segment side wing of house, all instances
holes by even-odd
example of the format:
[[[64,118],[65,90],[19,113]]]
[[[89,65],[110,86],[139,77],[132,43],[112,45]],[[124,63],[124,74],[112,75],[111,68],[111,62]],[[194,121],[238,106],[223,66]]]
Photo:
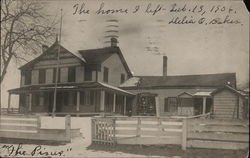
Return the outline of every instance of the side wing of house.
[[[113,86],[117,86],[118,87],[119,85],[127,80],[129,76],[128,72],[125,67],[120,57],[117,53],[114,53],[107,59],[103,62],[102,62],[100,71],[98,71],[98,80],[99,82],[103,82],[109,84]]]

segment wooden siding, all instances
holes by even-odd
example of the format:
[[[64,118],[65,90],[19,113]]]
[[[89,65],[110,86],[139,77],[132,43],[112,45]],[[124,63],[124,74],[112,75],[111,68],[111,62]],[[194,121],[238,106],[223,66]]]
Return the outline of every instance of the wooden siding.
[[[99,82],[103,82],[103,72],[104,67],[107,67],[109,69],[108,78],[108,84],[115,86],[119,86],[120,84],[121,78],[121,74],[124,74],[125,76],[125,80],[126,80],[128,75],[126,70],[122,62],[117,54],[113,54],[112,56],[107,59],[107,60],[102,63],[101,68],[101,72],[98,72],[98,80]]]
[[[229,119],[236,118],[237,116],[237,108],[238,96],[228,90],[225,90],[220,92],[216,94],[215,93],[214,100],[214,115],[216,118]]]
[[[84,80],[84,67],[83,66],[80,66],[76,67],[76,74],[75,72],[76,78],[75,76],[76,82],[83,82]]]
[[[197,88],[176,88],[170,89],[171,88],[167,89],[152,89],[134,90],[127,90],[135,94],[141,93],[145,93],[149,92],[155,94],[157,94],[159,99],[159,104],[160,110],[159,108],[160,114],[160,116],[164,116],[175,115],[173,114],[175,113],[165,112],[164,111],[164,102],[165,98],[170,97],[178,97],[178,95],[184,92],[186,92],[192,94],[196,92],[197,92]],[[202,91],[206,92],[206,91],[210,92],[214,90],[214,89],[209,88],[211,89],[200,88],[199,90]],[[175,114],[177,114],[178,110],[177,112]]]

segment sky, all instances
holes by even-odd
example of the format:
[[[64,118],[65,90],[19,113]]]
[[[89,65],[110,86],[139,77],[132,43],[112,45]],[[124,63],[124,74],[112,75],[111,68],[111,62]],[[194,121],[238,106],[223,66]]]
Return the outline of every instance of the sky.
[[[134,75],[162,75],[162,55],[168,56],[168,75],[208,74],[213,73],[220,73],[235,72],[237,77],[237,84],[241,86],[246,85],[249,81],[249,14],[244,5],[241,1],[229,1],[225,0],[213,1],[155,0],[157,1],[127,0],[122,0],[118,1],[112,0],[106,0],[100,1],[96,0],[78,1],[52,0],[54,1],[41,1],[45,7],[45,12],[53,18],[55,16],[60,17],[60,10],[62,9],[63,18],[62,25],[62,45],[71,51],[75,51],[83,49],[89,49],[100,48],[110,46],[104,42],[110,40],[104,36],[114,35],[118,37],[118,44],[130,68]],[[2,102],[3,106],[7,104],[7,94],[5,91],[9,89],[19,87],[20,83],[20,72],[16,69],[25,63],[17,63],[13,60],[1,89]],[[240,22],[236,24],[198,24],[198,19],[205,18],[207,23],[213,19],[220,18],[223,20],[228,16],[232,20]],[[127,13],[117,13],[105,15],[96,14],[102,3],[104,5],[103,10],[116,9],[125,11],[127,9]],[[170,23],[172,19],[178,18],[181,19],[185,17],[197,22],[193,24],[176,24]],[[89,10],[89,14],[79,14],[79,10],[74,14],[77,4],[79,8],[84,3],[84,9]],[[159,4],[162,9],[153,15],[145,10],[151,11],[155,10]],[[182,11],[169,12],[172,9],[178,9]],[[139,5],[139,9],[136,13],[132,13],[136,8]],[[16,97],[13,102],[17,102],[18,98]]]

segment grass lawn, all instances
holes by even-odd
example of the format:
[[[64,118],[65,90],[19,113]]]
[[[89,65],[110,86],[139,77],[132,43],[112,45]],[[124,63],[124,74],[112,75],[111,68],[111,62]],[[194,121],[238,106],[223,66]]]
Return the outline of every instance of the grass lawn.
[[[176,158],[179,156],[182,158],[246,158],[247,152],[247,150],[231,150],[211,149],[207,149],[189,148],[185,151],[182,150],[180,146],[172,145],[155,146],[151,145],[149,146],[141,145],[119,145],[111,146],[99,144],[93,144],[86,148],[89,149],[99,151],[114,152],[118,152],[134,154],[143,155],[150,157],[158,156],[162,157],[171,157]]]

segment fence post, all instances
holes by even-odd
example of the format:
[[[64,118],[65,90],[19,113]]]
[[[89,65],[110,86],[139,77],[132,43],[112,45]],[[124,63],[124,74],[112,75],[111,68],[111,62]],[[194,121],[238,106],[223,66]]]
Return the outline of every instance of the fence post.
[[[158,121],[157,125],[158,123],[158,132],[157,137],[160,137],[163,130],[162,125],[162,120],[159,118],[157,118],[157,123]]]
[[[115,129],[116,125],[116,118],[115,118],[111,121],[113,121],[113,144],[116,144],[116,127]]]
[[[37,128],[38,134],[40,132],[41,124],[41,119],[40,115],[37,115]]]
[[[186,150],[187,142],[187,119],[184,118],[183,120],[182,131],[182,150]]]
[[[141,124],[141,120],[139,116],[138,118],[137,125],[136,133],[136,137],[140,137],[140,132],[141,134],[140,130],[141,132],[141,126],[140,128]]]
[[[71,141],[71,119],[70,115],[66,115],[65,118],[65,127],[66,139],[67,141]]]
[[[93,143],[93,139],[95,139],[95,125],[94,120],[95,119],[91,118],[91,143]]]

